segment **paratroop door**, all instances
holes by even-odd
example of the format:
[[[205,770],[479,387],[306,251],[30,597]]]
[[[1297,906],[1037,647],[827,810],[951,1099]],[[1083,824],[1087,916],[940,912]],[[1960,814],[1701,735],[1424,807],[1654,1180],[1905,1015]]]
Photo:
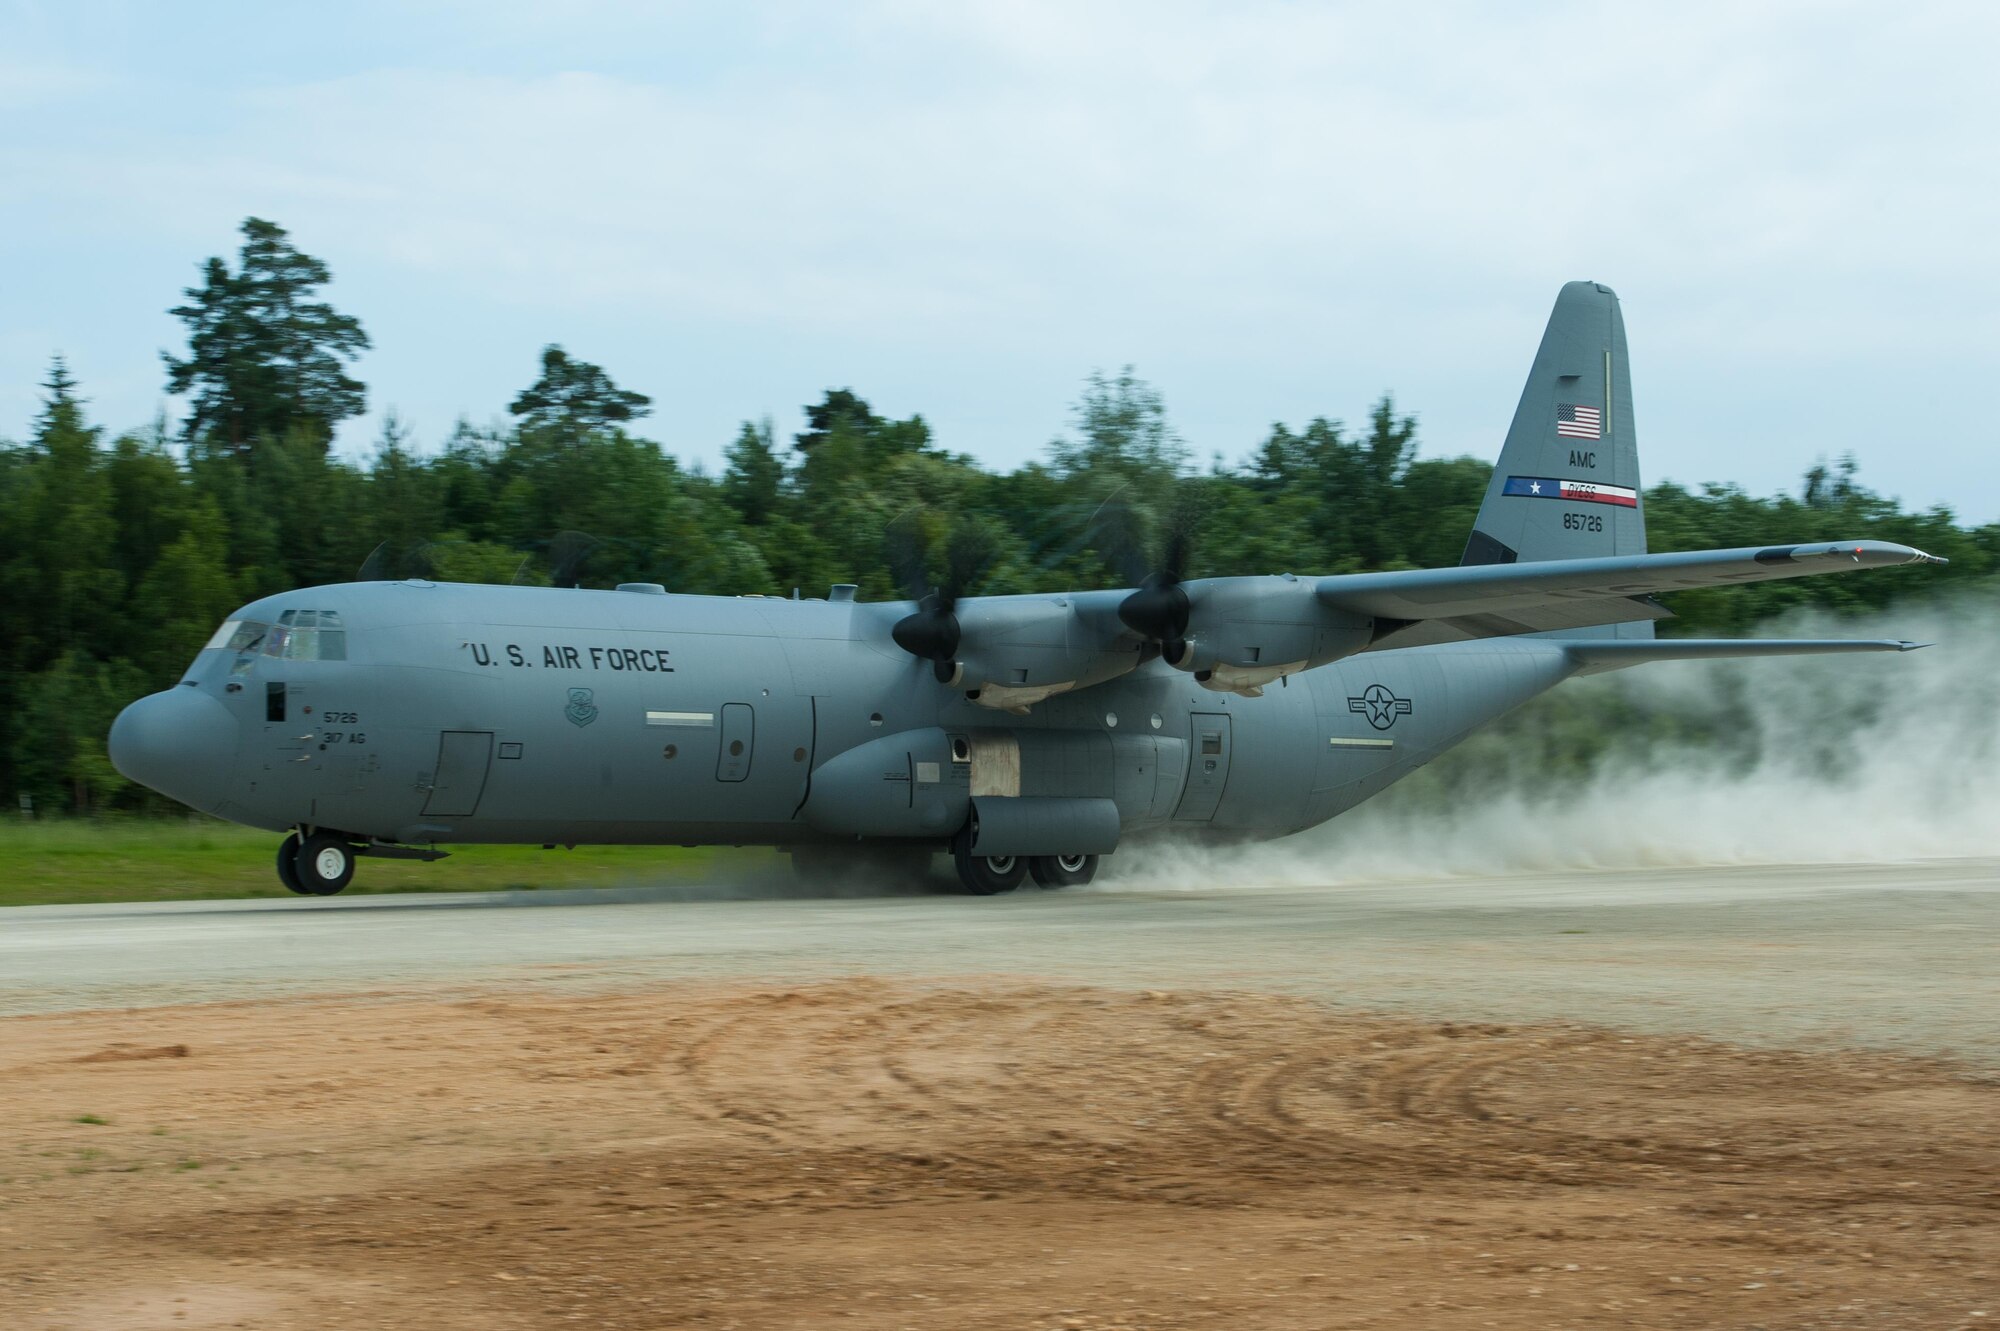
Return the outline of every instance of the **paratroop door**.
[[[1230,716],[1225,713],[1198,713],[1193,713],[1188,774],[1183,796],[1175,815],[1176,820],[1209,821],[1216,811],[1228,777],[1231,733]]]
[[[492,732],[474,731],[442,731],[437,767],[430,794],[422,813],[427,816],[470,817],[475,811],[487,777],[494,736]]]

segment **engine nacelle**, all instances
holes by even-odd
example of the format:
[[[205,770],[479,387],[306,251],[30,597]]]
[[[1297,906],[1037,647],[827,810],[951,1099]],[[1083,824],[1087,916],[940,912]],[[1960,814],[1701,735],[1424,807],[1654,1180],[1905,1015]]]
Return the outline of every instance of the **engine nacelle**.
[[[963,603],[960,610],[961,645],[952,682],[983,706],[1020,713],[1053,695],[1100,683],[1131,671],[1142,659],[1136,643],[1125,649],[1108,643],[1104,627],[1087,621],[1070,597],[1053,596],[1042,598],[1006,598]]]
[[[1283,575],[1260,579],[1243,579],[1189,584],[1192,607],[1187,652],[1172,665],[1195,674],[1198,682],[1210,690],[1256,696],[1261,687],[1292,673],[1322,665],[1365,649],[1374,638],[1374,621],[1329,608],[1316,597],[1316,583]]]

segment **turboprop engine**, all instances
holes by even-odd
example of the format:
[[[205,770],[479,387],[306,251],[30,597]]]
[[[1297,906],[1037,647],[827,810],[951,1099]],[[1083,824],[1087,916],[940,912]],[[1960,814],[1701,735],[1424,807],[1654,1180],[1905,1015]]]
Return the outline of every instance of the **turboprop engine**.
[[[1316,596],[1317,583],[1289,575],[1184,582],[1168,573],[1151,576],[1120,603],[1118,615],[1128,628],[1158,646],[1160,657],[1173,667],[1193,673],[1197,683],[1213,691],[1257,696],[1262,687],[1287,675],[1363,651],[1375,637],[1375,621],[1329,608]]]
[[[1360,652],[1375,639],[1376,621],[1328,605],[1316,595],[1316,583],[1289,575],[1188,581],[1157,574],[1132,591],[966,599],[932,595],[892,627],[892,638],[906,652],[932,662],[936,678],[982,706],[1019,713],[1050,697],[1124,675],[1156,655],[1209,690],[1254,696],[1264,686],[1285,676]]]
[[[1143,660],[1141,644],[1130,642],[1102,594],[1075,596],[1028,596],[984,598],[962,602],[930,598],[892,628],[893,639],[910,654],[932,661],[939,681],[965,690],[971,700],[986,707],[1020,713],[1051,696],[1100,683],[1131,671]]]

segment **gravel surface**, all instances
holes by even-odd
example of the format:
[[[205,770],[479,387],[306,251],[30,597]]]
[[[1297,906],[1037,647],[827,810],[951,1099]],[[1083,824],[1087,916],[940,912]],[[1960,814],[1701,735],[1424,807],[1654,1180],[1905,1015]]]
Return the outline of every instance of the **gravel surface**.
[[[1970,1328],[2000,1323],[2000,915],[2000,863],[1960,861],[1833,868],[1768,867],[1171,891],[1131,884],[980,900],[924,891],[811,899],[783,881],[674,889],[0,910],[0,1222],[0,1327],[52,1331],[140,1328],[652,1328],[1194,1331],[1552,1327]]]
[[[511,989],[457,997],[302,998],[0,1019],[0,1326],[28,1331],[188,1328],[474,1331],[578,1324],[618,1331],[907,1327],[924,1331],[1315,1331],[1332,1326],[1418,1331],[1527,1327],[1957,1328],[2000,1310],[2000,1079],[1959,1065],[1893,1053],[1759,1049],[1568,1022],[1498,1023],[1355,1015],[1298,997],[985,980],[842,980],[802,985],[680,979],[588,994]]]
[[[394,993],[444,986],[533,983],[548,988],[601,988],[679,978],[795,980],[849,976],[1001,976],[1135,988],[1201,986],[1303,995],[1351,1007],[1477,1020],[1591,1019],[1655,1031],[1694,1031],[1748,1042],[1869,1044],[2000,1062],[2000,860],[1953,860],[1896,864],[1687,868],[1311,887],[1219,886],[1209,890],[1149,890],[1142,884],[975,899],[941,892],[810,899],[787,882],[720,886],[124,906],[40,907],[0,910],[0,1014],[263,997],[331,990]]]

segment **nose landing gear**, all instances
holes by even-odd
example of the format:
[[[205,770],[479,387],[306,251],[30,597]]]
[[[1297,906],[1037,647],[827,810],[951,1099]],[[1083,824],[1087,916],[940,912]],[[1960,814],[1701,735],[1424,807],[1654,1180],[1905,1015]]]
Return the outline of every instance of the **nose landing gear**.
[[[330,896],[339,893],[350,883],[354,875],[355,847],[349,840],[323,831],[303,839],[295,831],[283,840],[278,849],[276,866],[279,879],[288,890],[301,895]]]

